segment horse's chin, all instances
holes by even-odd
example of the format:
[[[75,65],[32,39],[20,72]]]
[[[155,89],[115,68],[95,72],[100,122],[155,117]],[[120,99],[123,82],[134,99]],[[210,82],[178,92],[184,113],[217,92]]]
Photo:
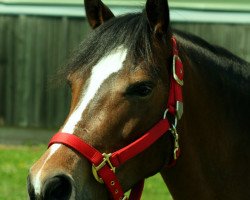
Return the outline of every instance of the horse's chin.
[[[75,194],[73,191],[71,198],[68,200],[98,200],[96,199],[105,200],[111,200],[111,199],[107,193],[108,192],[101,193],[103,192],[99,193],[97,190],[93,191],[94,190],[88,191],[84,189],[84,190],[80,191],[82,192],[77,192],[76,190]]]

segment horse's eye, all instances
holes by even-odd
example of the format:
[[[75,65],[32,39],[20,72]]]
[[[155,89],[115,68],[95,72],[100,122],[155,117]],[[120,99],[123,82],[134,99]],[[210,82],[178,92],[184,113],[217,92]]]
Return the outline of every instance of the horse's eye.
[[[126,90],[126,95],[133,96],[144,97],[149,96],[152,92],[153,88],[153,84],[150,82],[142,82],[140,83],[136,83],[128,87],[127,92]]]

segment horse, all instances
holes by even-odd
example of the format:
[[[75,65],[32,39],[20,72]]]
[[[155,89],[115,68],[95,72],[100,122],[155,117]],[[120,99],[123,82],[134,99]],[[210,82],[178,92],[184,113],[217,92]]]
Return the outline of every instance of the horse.
[[[171,28],[168,2],[164,0],[147,0],[145,7],[141,13],[133,13],[115,17],[110,9],[101,0],[85,0],[85,7],[88,20],[93,30],[85,40],[80,44],[79,48],[62,73],[71,88],[72,98],[69,114],[56,136],[52,138],[48,149],[30,169],[27,181],[29,197],[31,200],[108,199],[128,199],[123,194],[131,189],[135,191],[130,199],[139,199],[142,191],[143,179],[160,172],[174,200],[233,200],[237,199],[246,200],[250,198],[250,133],[249,128],[250,104],[250,64],[222,48],[211,44],[198,37]]]

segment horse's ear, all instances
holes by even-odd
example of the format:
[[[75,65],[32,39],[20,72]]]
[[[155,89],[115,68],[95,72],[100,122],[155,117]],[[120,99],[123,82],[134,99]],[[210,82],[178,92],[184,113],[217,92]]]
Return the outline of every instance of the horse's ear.
[[[108,7],[100,0],[84,0],[85,7],[86,13],[87,18],[91,27],[94,29],[101,25],[102,24],[106,21],[114,17],[114,15]]]
[[[147,0],[146,7],[146,13],[148,21],[152,30],[154,34],[158,35],[162,35],[166,33],[167,33],[169,26],[170,22],[169,11],[168,0]]]

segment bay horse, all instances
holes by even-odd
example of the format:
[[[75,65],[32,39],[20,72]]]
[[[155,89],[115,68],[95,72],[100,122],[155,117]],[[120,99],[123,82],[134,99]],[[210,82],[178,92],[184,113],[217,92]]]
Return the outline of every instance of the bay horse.
[[[117,17],[99,0],[85,0],[87,18],[93,30],[83,43],[63,73],[71,88],[72,94],[71,108],[68,117],[58,133],[52,139],[48,149],[36,163],[31,167],[28,178],[28,192],[31,200],[67,200],[126,199],[122,192],[133,190],[131,199],[139,199],[142,188],[142,179],[160,172],[174,200],[250,200],[250,131],[249,127],[250,117],[250,64],[220,47],[214,46],[195,36],[171,29],[168,2],[164,0],[147,0],[145,8],[142,13],[128,14]]]

